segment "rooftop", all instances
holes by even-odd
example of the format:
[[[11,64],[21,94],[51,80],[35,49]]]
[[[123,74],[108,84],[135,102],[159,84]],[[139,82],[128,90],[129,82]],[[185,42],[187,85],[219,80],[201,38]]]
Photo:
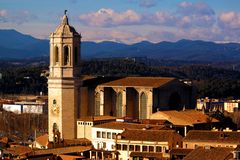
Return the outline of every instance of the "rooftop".
[[[47,146],[48,144],[48,134],[43,134],[45,135],[42,135],[36,138],[36,142],[43,146]]]
[[[155,158],[159,159],[163,158],[163,154],[161,153],[153,153],[139,152],[131,152],[130,157],[135,157],[135,156],[139,157],[150,158]]]
[[[56,148],[52,149],[38,150],[34,152],[34,155],[38,155],[51,154],[57,155],[71,153],[79,152],[83,152],[86,151],[91,150],[92,146],[70,146],[72,147],[68,147]]]
[[[18,146],[14,147],[8,148],[4,150],[3,149],[3,153],[7,153],[11,154],[15,156],[19,156],[28,154],[32,152],[32,149],[30,147],[22,146]]]
[[[164,130],[169,129],[163,125],[152,125],[146,124],[148,125],[144,124],[131,123],[123,122],[108,122],[110,123],[106,123],[93,126],[96,128],[116,129],[120,130],[127,129],[141,129],[139,130],[146,128],[144,129],[153,130],[159,130],[166,129]]]
[[[94,122],[99,121],[105,121],[112,120],[116,120],[116,117],[110,116],[89,116],[87,117],[83,117],[77,120],[80,121],[89,121],[93,122],[94,120]]]
[[[183,141],[187,141],[202,142],[212,142],[227,143],[240,144],[240,132],[233,131],[229,132],[218,131],[214,131],[196,130],[192,130],[187,133],[186,137],[183,138]]]
[[[176,80],[175,78],[161,77],[127,77],[123,78],[109,82],[101,84],[100,86],[108,87],[115,86],[133,87],[150,87],[157,88],[161,86],[165,85],[170,82]]]
[[[171,141],[175,139],[175,137],[181,138],[181,135],[172,130],[125,130],[121,135],[121,139],[124,140],[142,141],[160,142],[167,142]]]
[[[204,123],[208,123],[210,119],[210,117],[209,116],[205,114],[200,111],[192,110],[178,111],[174,110],[171,110],[167,111],[160,111],[152,114],[150,118],[151,119],[162,119],[166,120],[170,122],[174,125],[191,125]],[[217,122],[219,121],[214,118],[212,118],[211,121],[213,122]]]
[[[198,147],[188,154],[183,160],[224,160],[228,159],[233,158],[232,151],[234,151],[234,148],[225,148],[221,147],[205,149],[204,147]]]

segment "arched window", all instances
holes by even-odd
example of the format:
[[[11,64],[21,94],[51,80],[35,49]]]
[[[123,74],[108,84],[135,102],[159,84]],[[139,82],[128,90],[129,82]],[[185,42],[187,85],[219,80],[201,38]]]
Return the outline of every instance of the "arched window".
[[[70,61],[69,58],[69,47],[68,46],[64,46],[64,65],[68,65]]]
[[[100,94],[98,93],[96,93],[95,98],[95,116],[99,116],[100,114]]]
[[[53,133],[57,132],[58,131],[58,127],[56,123],[53,123]]]
[[[117,94],[116,105],[116,113],[117,117],[122,117],[122,93],[121,92]]]
[[[75,62],[75,64],[78,64],[78,47],[75,47],[74,51],[75,50],[74,56]]]
[[[147,117],[147,98],[145,93],[143,92],[140,96],[140,117],[138,118],[142,119],[146,119]]]
[[[55,64],[59,63],[59,51],[57,46],[55,46],[54,49],[55,63]]]

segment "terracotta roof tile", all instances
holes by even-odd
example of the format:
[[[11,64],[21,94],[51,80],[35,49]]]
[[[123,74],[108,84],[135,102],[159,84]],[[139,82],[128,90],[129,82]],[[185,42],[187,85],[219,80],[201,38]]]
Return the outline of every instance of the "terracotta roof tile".
[[[36,138],[36,142],[43,146],[47,146],[49,142],[48,141],[48,134],[45,134]]]
[[[81,156],[66,155],[59,155],[59,158],[60,156],[62,160],[71,160],[82,159],[86,157]]]
[[[183,141],[188,142],[186,141],[203,142],[214,142],[227,143],[240,144],[240,132],[232,131],[232,132],[214,131],[196,130],[192,130],[188,132],[185,138],[183,138]]]
[[[126,77],[124,78],[123,78],[109,82],[101,84],[100,86],[106,86],[104,87],[110,86],[124,86],[129,87],[136,86],[134,87],[141,86],[152,87],[157,88],[166,84],[177,79],[173,78],[165,77]]]
[[[162,158],[163,156],[163,154],[161,153],[156,153],[142,152],[131,152],[130,155],[130,157],[139,156],[139,157],[150,158]]]
[[[194,150],[192,149],[179,148],[175,148],[170,151],[171,155],[186,155],[190,153],[190,152]]]
[[[233,148],[222,148],[218,147],[216,148],[212,148],[206,149],[202,147],[197,147],[199,148],[195,149],[186,156],[183,160],[225,160],[227,158],[233,158],[233,155],[230,153],[235,149]]]
[[[139,130],[144,129],[155,130],[166,129],[164,130],[169,129],[163,125],[153,125],[139,124],[135,123],[119,122],[108,122],[110,123],[106,123],[93,126],[96,128],[100,128],[115,129],[123,130],[124,129],[141,129]]]
[[[124,140],[144,141],[157,142],[168,142],[174,139],[175,139],[175,137],[181,138],[183,137],[174,131],[172,130],[125,130],[121,135],[121,139]]]
[[[34,155],[38,155],[49,154],[51,153],[57,155],[62,154],[73,153],[78,152],[82,152],[86,151],[91,150],[92,146],[70,146],[72,147],[68,147],[56,148],[52,149],[38,150],[34,152]]]
[[[200,111],[192,110],[178,111],[174,110],[170,110],[168,111],[160,111],[152,114],[150,118],[151,119],[163,119],[167,120],[173,124],[176,125],[192,125],[196,124],[207,123],[209,119],[209,116],[205,114]],[[213,118],[212,121],[213,122],[217,122],[219,121]]]
[[[13,147],[5,149],[3,152],[5,153],[9,153],[15,156],[23,155],[28,154],[32,152],[32,149],[30,147],[22,146],[16,146],[18,147]]]
[[[80,119],[77,120],[80,121],[95,121],[93,122],[101,121],[116,120],[116,117],[110,116],[86,116],[88,117],[83,117]]]
[[[0,143],[3,143],[7,144],[9,140],[8,137],[3,137],[1,138],[0,139]]]

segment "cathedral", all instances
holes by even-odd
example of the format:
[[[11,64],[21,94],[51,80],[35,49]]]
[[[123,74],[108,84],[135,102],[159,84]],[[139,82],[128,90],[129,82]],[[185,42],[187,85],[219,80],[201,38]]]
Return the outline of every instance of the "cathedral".
[[[68,17],[65,13],[60,24],[55,31],[50,36],[50,64],[49,68],[50,72],[48,80],[48,91],[49,141],[51,142],[55,141],[57,136],[58,140],[67,139],[75,139],[77,136],[77,119],[89,116],[97,116],[106,115],[118,117],[130,117],[134,119],[149,119],[151,114],[160,110],[180,110],[184,108],[190,108],[194,106],[194,94],[192,86],[184,83],[175,78],[167,77],[93,77],[80,75],[81,47],[81,35],[73,27],[69,25]]]

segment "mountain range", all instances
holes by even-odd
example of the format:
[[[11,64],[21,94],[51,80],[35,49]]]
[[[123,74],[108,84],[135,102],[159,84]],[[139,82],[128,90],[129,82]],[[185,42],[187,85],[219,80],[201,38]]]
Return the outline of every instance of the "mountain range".
[[[156,59],[178,60],[197,61],[209,61],[213,62],[224,61],[236,61],[240,60],[240,44],[236,43],[220,43],[210,42],[198,40],[189,40],[183,39],[176,42],[167,42],[165,41],[157,43],[153,43],[148,41],[144,41],[130,45],[121,43],[106,41],[97,43],[93,42],[86,41],[82,42],[82,51],[81,55],[83,59],[89,58],[99,58],[134,57],[144,57]],[[31,36],[23,34],[15,30],[5,30],[1,29],[0,32],[0,59],[9,58],[14,58],[18,59],[27,58],[49,56],[49,40],[44,40],[35,38]]]

